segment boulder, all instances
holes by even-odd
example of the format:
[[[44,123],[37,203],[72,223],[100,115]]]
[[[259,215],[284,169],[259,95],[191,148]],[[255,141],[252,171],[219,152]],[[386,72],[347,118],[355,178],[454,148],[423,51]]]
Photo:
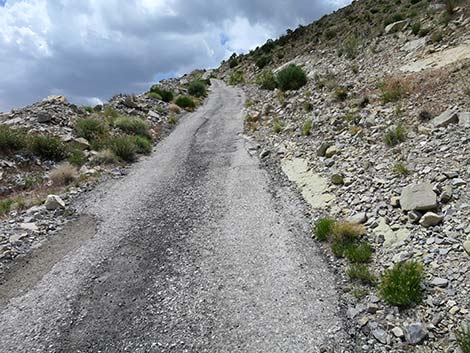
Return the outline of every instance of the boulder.
[[[48,195],[46,200],[45,202],[45,206],[47,210],[52,210],[61,209],[65,208],[65,203],[59,196],[55,195]]]
[[[434,226],[440,224],[443,220],[444,217],[436,214],[432,212],[427,212],[420,220],[419,222],[421,226],[427,227]]]
[[[451,124],[455,124],[459,123],[459,119],[457,111],[452,109],[449,109],[433,119],[431,122],[432,126],[435,128],[445,127]]]
[[[408,25],[409,21],[407,20],[402,20],[390,24],[385,27],[385,33],[388,34],[389,34],[404,30]]]
[[[432,185],[428,182],[423,182],[425,183],[412,184],[408,186],[403,189],[400,198],[400,204],[402,209],[406,211],[410,211],[414,210],[419,211],[425,211],[432,210],[436,209],[437,205],[437,196],[433,189]]]

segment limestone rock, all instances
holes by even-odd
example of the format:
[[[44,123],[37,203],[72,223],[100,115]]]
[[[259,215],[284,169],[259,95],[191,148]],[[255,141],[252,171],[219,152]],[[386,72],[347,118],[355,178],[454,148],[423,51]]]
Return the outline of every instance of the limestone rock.
[[[48,196],[45,202],[45,206],[47,210],[54,210],[62,208],[62,209],[65,208],[65,203],[59,196],[55,195],[48,195]]]
[[[388,34],[389,34],[404,30],[408,25],[408,20],[401,20],[403,21],[398,21],[390,24],[385,27],[385,33]]]
[[[400,201],[401,208],[406,211],[416,210],[419,211],[423,211],[434,210],[437,206],[437,196],[433,190],[432,185],[428,182],[423,182],[425,183],[412,184],[408,186],[403,189],[401,194]]]
[[[427,212],[420,220],[419,224],[425,227],[428,227],[437,225],[442,222],[442,221],[444,217],[436,214],[432,212]]]
[[[470,112],[460,112],[459,114],[458,112],[458,117],[459,125],[465,128],[470,128]]]
[[[449,281],[447,279],[435,277],[430,283],[432,286],[437,287],[444,288],[448,286]]]
[[[90,144],[89,143],[85,138],[79,137],[80,138],[76,138],[73,140],[75,147],[76,147],[82,150],[85,150],[90,148]]]
[[[445,127],[451,124],[457,124],[459,121],[458,115],[457,111],[453,110],[454,109],[449,109],[433,119],[431,123],[433,127],[437,128],[441,127]]]

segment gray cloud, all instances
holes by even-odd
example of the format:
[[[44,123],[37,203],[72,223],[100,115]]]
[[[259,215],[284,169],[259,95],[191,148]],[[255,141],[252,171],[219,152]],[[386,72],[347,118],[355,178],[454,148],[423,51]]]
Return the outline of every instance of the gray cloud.
[[[7,0],[5,6],[0,8],[0,111],[28,104],[52,94],[63,94],[78,103],[85,104],[104,100],[119,92],[131,93],[143,91],[162,74],[181,74],[196,68],[216,66],[233,51],[246,51],[270,38],[282,34],[286,28],[294,28],[299,24],[305,24],[349,2],[345,0],[290,1],[282,0],[126,0]],[[222,44],[221,37],[228,38]]]

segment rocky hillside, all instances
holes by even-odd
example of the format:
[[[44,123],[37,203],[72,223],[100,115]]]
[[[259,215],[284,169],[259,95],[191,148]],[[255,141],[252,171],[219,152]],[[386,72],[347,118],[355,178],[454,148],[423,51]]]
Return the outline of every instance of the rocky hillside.
[[[118,95],[109,100],[106,104],[93,107],[79,106],[69,103],[65,97],[53,96],[35,104],[0,115],[0,278],[2,268],[17,256],[28,251],[33,244],[60,228],[72,215],[68,205],[73,198],[86,191],[104,179],[125,175],[127,166],[151,152],[153,145],[170,132],[185,111],[191,111],[204,101],[210,72],[196,71],[177,79],[169,79],[154,86],[146,93],[134,96]]]
[[[246,115],[246,134],[258,143],[260,156],[267,165],[282,172],[297,186],[312,210],[313,235],[323,248],[340,275],[347,319],[357,352],[469,352],[470,290],[470,152],[470,8],[469,2],[412,0],[386,1],[365,1],[354,2],[349,6],[308,26],[301,27],[244,55],[234,55],[219,67],[218,75],[228,83],[241,85],[247,94]]]

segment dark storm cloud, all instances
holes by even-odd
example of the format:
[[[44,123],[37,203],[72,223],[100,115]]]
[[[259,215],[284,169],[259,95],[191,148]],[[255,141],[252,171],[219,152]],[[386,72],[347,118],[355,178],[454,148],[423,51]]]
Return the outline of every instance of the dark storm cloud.
[[[216,66],[233,51],[244,51],[284,32],[286,28],[294,28],[299,24],[305,24],[349,2],[348,0],[287,1],[279,0],[234,0],[230,1],[202,0],[185,1],[181,0],[79,0],[8,0],[4,7],[0,7],[0,111],[30,103],[51,94],[63,94],[78,103],[90,104],[107,99],[117,92],[142,92],[160,75],[170,73],[182,74],[195,68]]]

